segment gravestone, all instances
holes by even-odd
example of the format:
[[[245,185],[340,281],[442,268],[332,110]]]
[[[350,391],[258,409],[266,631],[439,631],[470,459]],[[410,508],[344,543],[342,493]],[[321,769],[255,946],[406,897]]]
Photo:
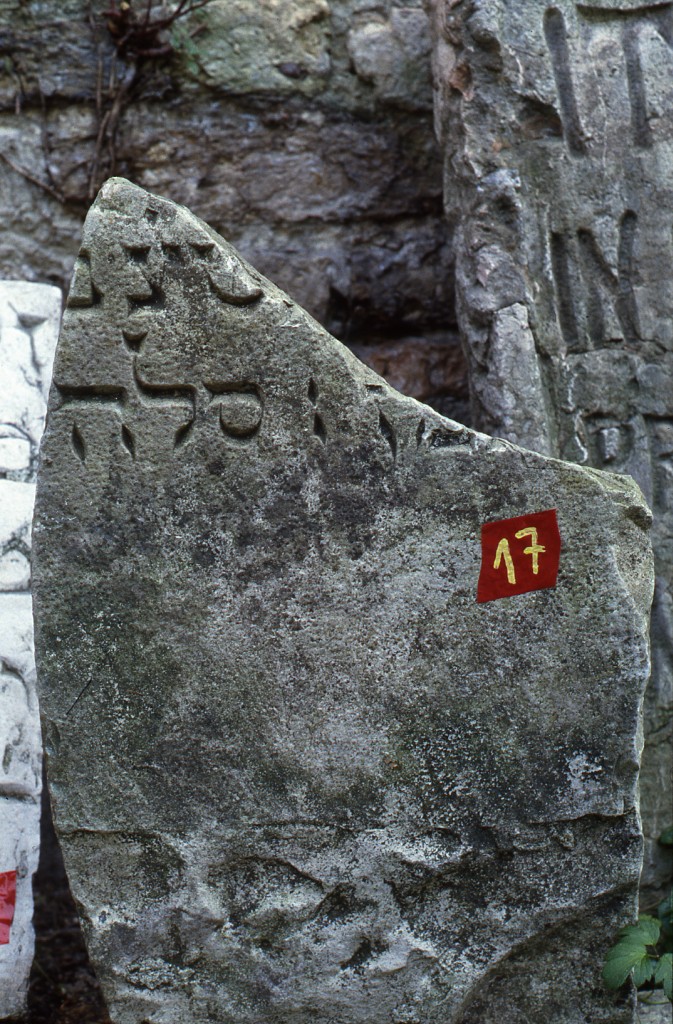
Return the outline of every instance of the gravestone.
[[[36,470],[61,311],[61,291],[53,286],[0,280],[0,755],[2,762],[0,773],[0,1019],[23,1012],[34,947],[32,882],[39,855],[39,839],[42,749],[35,679],[29,557]]]
[[[558,462],[468,430],[392,390],[190,212],[117,178],[106,184],[88,216],[58,348],[39,480],[35,532],[35,597],[38,664],[51,795],[71,885],[114,1022],[426,1024],[552,1021],[628,1022],[633,1009],[600,986],[601,959],[619,927],[634,915],[642,847],[637,808],[640,706],[648,672],[647,633],[652,580],[647,508],[632,481]]]
[[[445,202],[456,233],[457,285],[460,324],[468,355],[475,425],[481,429],[542,452],[587,465],[633,475],[654,512],[653,542],[657,580],[652,619],[652,675],[645,706],[645,748],[641,781],[643,822],[648,840],[643,877],[645,903],[650,902],[670,875],[671,859],[655,839],[671,822],[671,776],[673,769],[673,426],[673,211],[673,4],[668,0],[556,0],[552,3],[426,0],[433,18],[436,128],[445,153]]]

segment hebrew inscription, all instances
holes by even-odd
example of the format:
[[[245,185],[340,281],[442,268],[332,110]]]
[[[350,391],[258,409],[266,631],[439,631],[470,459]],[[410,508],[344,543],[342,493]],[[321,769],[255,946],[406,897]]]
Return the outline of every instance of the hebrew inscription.
[[[488,432],[573,461],[632,475],[655,508],[655,554],[658,578],[652,638],[654,669],[646,700],[646,743],[643,759],[643,815],[647,839],[643,877],[645,901],[652,903],[670,873],[670,862],[655,841],[670,816],[671,794],[656,780],[672,778],[673,671],[666,662],[673,625],[673,566],[668,539],[673,531],[673,507],[660,501],[668,455],[661,455],[656,424],[669,423],[673,414],[673,191],[670,170],[673,148],[673,3],[620,0],[496,3],[478,7],[426,0],[434,19],[437,122],[445,150],[445,196],[456,226],[458,307],[470,357],[470,379],[476,422]],[[466,102],[452,84],[455,66],[469,65],[475,102]],[[517,329],[502,333],[503,318],[514,327],[513,309],[519,310]]]
[[[113,1021],[173,1024],[452,1024],[571,1020],[576,1010],[613,1024],[627,1019],[600,994],[600,955],[633,912],[640,860],[634,752],[647,669],[647,609],[652,585],[646,509],[633,482],[588,472],[473,432],[394,392],[191,214],[120,179],[111,180],[88,215],[73,293],[61,334],[40,475],[35,533],[35,597],[41,692],[55,817],[70,879]],[[496,529],[489,594],[480,586],[484,524]],[[587,444],[613,424],[586,422]],[[597,971],[571,969],[579,956]]]
[[[233,439],[249,439],[259,431],[263,414],[263,402],[258,388],[254,384],[213,382],[196,385],[178,385],[150,383],[142,378],[134,359],[132,392],[102,385],[70,388],[56,384],[62,399],[60,409],[73,416],[73,449],[79,458],[84,461],[85,442],[78,424],[77,411],[92,405],[107,405],[113,407],[119,418],[122,439],[130,454],[135,458],[135,442],[133,433],[124,420],[126,414],[132,419],[142,420],[142,409],[161,408],[183,420],[173,431],[173,444],[176,449],[189,438],[196,422],[201,424],[210,418],[209,414],[214,408],[222,434]]]
[[[176,237],[173,223],[148,206],[135,224],[126,226],[122,236],[110,239],[105,252],[92,252],[85,242],[79,255],[67,306],[83,318],[83,331],[92,316],[103,314],[109,318],[108,359],[102,360],[97,382],[82,384],[79,366],[57,371],[56,383],[60,399],[58,410],[65,431],[70,433],[72,454],[84,465],[90,457],[87,430],[94,429],[103,406],[114,418],[120,442],[132,460],[159,457],[167,446],[176,450],[191,440],[195,431],[215,429],[232,443],[253,439],[261,427],[264,405],[262,390],[255,381],[219,378],[216,374],[195,381],[186,367],[183,375],[154,373],[153,357],[164,330],[168,329],[166,290],[171,281],[187,282],[201,294],[211,295],[227,305],[246,306],[257,301],[262,293],[258,284],[234,257],[219,250],[195,220]],[[120,287],[112,295],[109,288],[110,268],[117,274]],[[115,372],[105,374],[106,362]]]
[[[647,150],[654,145],[651,120],[656,117],[657,96],[649,97],[647,82],[652,80],[651,68],[647,67],[645,61],[654,57],[651,47],[654,38],[669,51],[673,50],[673,8],[668,4],[658,7],[648,4],[635,7],[615,7],[613,16],[605,13],[611,8],[579,4],[579,31],[586,49],[606,49],[622,74],[622,98],[627,101],[630,118],[629,138],[633,148]],[[584,107],[588,121],[592,96],[586,95],[579,101],[574,81],[579,77],[590,88],[583,66],[582,44],[577,45],[577,31],[571,33],[576,48],[571,49],[565,14],[557,7],[549,7],[544,14],[543,25],[566,142],[571,153],[585,157],[600,139],[584,128],[579,111]],[[576,19],[570,17],[567,25],[577,28]]]
[[[570,151],[578,155],[582,155],[587,151],[583,130],[581,126],[575,94],[565,22],[562,12],[556,8],[549,8],[544,15],[544,31],[551,59],[565,137]]]
[[[634,251],[637,227],[637,216],[631,211],[626,211],[619,220],[616,267],[614,271],[592,232],[585,228],[579,228],[573,238],[570,234],[552,233],[550,240],[550,253],[556,292],[557,315],[567,352],[582,351],[582,346],[599,347],[621,341],[635,345],[640,339],[639,317],[634,287]]]

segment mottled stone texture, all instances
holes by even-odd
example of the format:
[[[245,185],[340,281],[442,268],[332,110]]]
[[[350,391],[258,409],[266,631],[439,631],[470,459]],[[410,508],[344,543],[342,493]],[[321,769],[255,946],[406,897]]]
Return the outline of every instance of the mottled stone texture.
[[[35,679],[29,557],[38,450],[44,423],[52,365],[60,321],[61,293],[55,287],[0,280],[0,873],[17,871],[16,908],[8,943],[0,945],[0,1019],[23,1012],[34,947],[32,881],[38,863],[42,749]]]
[[[146,60],[136,75],[133,63],[117,57],[100,5],[81,0],[44,0],[38,5],[6,0],[0,11],[0,274],[68,284],[92,180],[116,172],[185,204],[237,245],[241,252],[346,343],[397,343],[413,353],[418,339],[443,333],[449,367],[461,357],[452,305],[450,242],[441,215],[441,163],[433,132],[428,21],[420,0],[215,0],[180,27],[195,35],[196,57],[177,51],[169,60]],[[105,139],[96,160],[96,138],[122,87],[125,91],[113,146]],[[455,417],[465,409],[452,400],[464,371],[463,366],[438,401]],[[65,197],[64,204],[21,175],[17,167]]]
[[[497,0],[429,0],[433,17],[437,130],[445,151],[445,200],[456,235],[459,316],[469,358],[474,418],[480,428],[541,451],[583,464],[633,475],[653,509],[657,584],[652,623],[652,679],[647,693],[641,794],[647,844],[643,881],[646,904],[670,875],[671,859],[655,839],[671,820],[673,664],[673,283],[670,268],[673,251],[673,6],[668,0],[643,3],[628,0],[545,3]]]
[[[87,220],[57,356],[38,490],[35,536],[35,597],[38,661],[52,799],[69,875],[115,1023],[216,1021],[220,1024],[518,1024],[530,1022],[627,1024],[633,1009],[601,989],[600,964],[616,930],[635,913],[642,844],[636,802],[641,700],[648,672],[647,635],[652,583],[647,510],[633,482],[553,460],[477,434],[396,393],[189,212],[118,179],[108,182]],[[557,588],[477,604],[482,522],[557,508],[563,547]]]

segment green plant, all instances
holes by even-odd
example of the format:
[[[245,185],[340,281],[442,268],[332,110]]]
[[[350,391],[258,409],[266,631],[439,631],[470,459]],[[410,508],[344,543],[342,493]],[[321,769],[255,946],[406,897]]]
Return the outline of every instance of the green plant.
[[[667,997],[673,1000],[673,952],[660,949],[662,927],[661,920],[644,914],[635,925],[630,925],[620,930],[618,942],[609,950],[603,970],[603,977],[608,989],[618,989],[630,976],[638,989],[648,983],[662,986]]]
[[[603,979],[608,988],[614,990],[620,988],[630,977],[635,987],[645,993],[661,987],[667,999],[673,1001],[673,893],[669,893],[659,904],[657,916],[641,915],[636,924],[627,926],[619,932],[618,941],[608,952],[603,970]],[[673,845],[673,825],[662,832],[658,841],[663,845]]]

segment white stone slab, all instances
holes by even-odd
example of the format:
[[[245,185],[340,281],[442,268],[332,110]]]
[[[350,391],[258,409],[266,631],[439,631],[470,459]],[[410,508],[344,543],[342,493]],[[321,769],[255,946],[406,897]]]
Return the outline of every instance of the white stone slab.
[[[39,797],[41,786],[41,748],[38,704],[35,689],[35,668],[33,644],[32,603],[29,593],[0,594],[0,625],[2,636],[2,645],[0,655],[0,786],[0,800],[6,796]]]
[[[25,456],[27,442],[30,446],[31,464],[20,467],[29,478],[33,475],[46,412],[46,402],[51,376],[56,339],[60,320],[61,292],[56,287],[19,282],[0,281],[0,442],[10,439],[23,441],[22,451]],[[18,450],[14,447],[13,459],[18,459]],[[3,472],[12,471],[6,467]]]
[[[31,523],[35,491],[34,481],[60,318],[61,292],[52,286],[0,280],[0,873],[17,871],[16,908],[8,943],[0,945],[0,1018],[18,1015],[23,1011],[34,948],[32,879],[38,863],[41,779],[41,739],[35,681],[30,574]]]
[[[23,1010],[26,998],[28,979],[32,963],[34,947],[32,878],[37,869],[39,853],[40,800],[36,797],[31,799],[0,799],[0,817],[2,824],[0,831],[0,871],[17,870],[15,915],[10,932],[10,942],[0,946],[0,1019],[17,1015]]]
[[[25,591],[30,590],[30,568],[29,557],[33,508],[36,484],[4,479],[0,479],[0,592]]]
[[[30,470],[31,446],[28,440],[19,436],[3,436],[0,440],[0,473],[10,473],[16,471],[26,471]]]
[[[41,742],[35,682],[31,598],[29,593],[0,594],[0,872],[17,871],[16,905],[9,943],[0,945],[0,1018],[19,1014],[24,1007],[34,948],[32,879],[38,865],[39,845],[41,770]]]

